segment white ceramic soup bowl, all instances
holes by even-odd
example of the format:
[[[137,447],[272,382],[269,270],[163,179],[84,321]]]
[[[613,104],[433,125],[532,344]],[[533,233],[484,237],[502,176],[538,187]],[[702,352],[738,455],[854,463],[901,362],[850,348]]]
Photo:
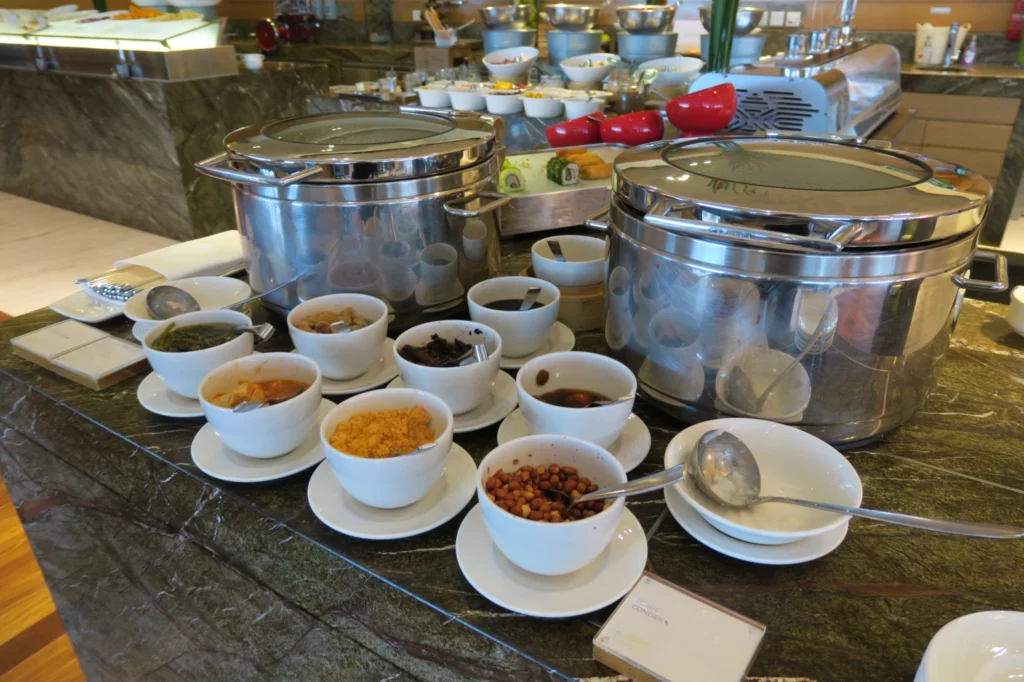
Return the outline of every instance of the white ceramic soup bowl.
[[[193,296],[203,311],[222,309],[246,299],[252,295],[251,289],[247,283],[232,277],[204,276],[163,282],[164,285],[177,287]],[[142,325],[146,332],[162,321],[154,319],[149,311],[146,299],[151,287],[135,295],[124,304],[124,316]]]
[[[447,90],[443,87],[429,85],[415,89],[421,105],[425,107],[438,108],[449,108],[452,104]]]
[[[569,80],[578,83],[598,83],[604,80],[609,74],[614,66],[622,60],[619,56],[606,53],[592,53],[572,57],[562,60],[559,65]],[[596,66],[599,62],[602,66]],[[593,65],[587,67],[588,63]]]
[[[489,394],[498,371],[503,348],[501,336],[493,329],[477,322],[457,320],[446,320],[421,324],[406,331],[397,338],[394,345],[394,353],[400,376],[407,387],[421,390],[434,395],[444,401],[455,415],[463,414],[478,406]],[[409,361],[401,356],[400,351],[406,345],[419,346],[426,345],[434,334],[449,341],[460,340],[470,345],[483,339],[487,346],[490,358],[485,362],[456,367],[430,367]]]
[[[1024,679],[1024,613],[1011,611],[987,611],[966,615],[950,622],[940,629],[929,643],[914,682],[1003,682]]]
[[[150,344],[172,325],[179,328],[208,324],[230,324],[238,326],[251,326],[252,322],[248,316],[240,312],[224,310],[211,310],[184,314],[156,325],[143,336],[143,349],[152,368],[156,373],[173,392],[190,399],[199,399],[200,382],[212,370],[229,361],[249,355],[253,352],[254,338],[252,334],[245,333],[223,344],[202,350],[182,352],[166,352],[153,349]]]
[[[534,242],[531,251],[533,269],[537,277],[552,283],[559,287],[584,287],[599,284],[604,280],[607,245],[604,239],[584,236],[560,235],[550,239],[557,239],[565,257],[565,262],[556,260],[550,248],[549,239],[541,239]]]
[[[249,457],[265,459],[281,456],[295,449],[315,426],[321,401],[321,372],[314,360],[292,353],[264,353],[234,360],[218,367],[205,377],[200,386],[200,400],[205,416],[223,442],[238,453]],[[235,413],[231,409],[217,406],[210,402],[216,395],[234,390],[242,379],[254,382],[284,379],[294,380],[309,384],[309,388],[293,398],[244,413]]]
[[[577,571],[593,561],[605,550],[613,536],[625,503],[621,497],[614,500],[600,512],[584,520],[559,523],[548,523],[530,520],[504,510],[487,497],[486,480],[500,470],[510,474],[524,466],[554,465],[575,467],[581,477],[587,477],[601,488],[626,482],[626,474],[621,464],[606,450],[584,440],[560,435],[534,435],[512,440],[494,449],[481,461],[478,471],[477,493],[484,520],[492,540],[499,549],[513,564],[529,572],[544,575],[563,575]]]
[[[501,49],[490,53],[483,58],[484,65],[492,75],[505,79],[518,77],[528,73],[539,56],[538,48],[524,46]]]
[[[557,319],[560,302],[560,291],[555,285],[541,279],[529,277],[499,277],[480,282],[471,288],[467,297],[471,320],[485,324],[494,329],[501,336],[504,356],[509,357],[522,357],[539,350],[550,336],[551,329]],[[537,286],[542,289],[534,307],[526,311],[504,311],[485,307],[489,303],[510,299],[523,299],[530,286]]]
[[[630,416],[635,398],[618,404],[584,408],[563,407],[544,402],[536,396],[559,389],[579,389],[593,391],[612,399],[636,393],[637,385],[635,377],[625,365],[609,357],[592,353],[570,351],[547,354],[530,360],[519,370],[516,381],[519,403],[530,434],[562,434],[584,439],[606,449],[618,439]]]
[[[744,442],[754,455],[760,470],[762,495],[790,497],[857,507],[861,504],[862,488],[858,473],[841,454],[823,441],[793,427],[768,421],[742,418],[728,418],[703,422],[683,430],[669,443],[664,460],[666,468],[688,461],[689,455],[702,435],[713,428],[730,432]],[[689,504],[715,528],[742,541],[768,545],[785,544],[824,533],[849,523],[849,516],[786,504],[768,503],[744,509],[728,508],[713,502],[698,489],[691,479],[674,486]]]
[[[315,361],[325,377],[342,380],[352,379],[365,373],[378,358],[387,335],[388,315],[386,304],[378,298],[363,294],[343,293],[327,295],[311,299],[295,307],[287,316],[288,331],[294,344],[299,353]],[[359,315],[371,321],[367,327],[340,334],[321,334],[301,330],[295,324],[313,315],[325,312],[340,313],[350,307]]]
[[[444,472],[446,459],[452,446],[453,434],[453,414],[443,400],[429,393],[413,389],[383,389],[369,392],[349,398],[330,411],[320,426],[320,435],[329,465],[338,481],[351,496],[367,505],[380,508],[396,508],[406,506],[419,500],[427,494]],[[348,454],[340,451],[331,445],[331,438],[338,424],[360,413],[413,407],[422,406],[431,416],[431,426],[437,435],[434,446],[415,453],[382,459],[369,459]]]

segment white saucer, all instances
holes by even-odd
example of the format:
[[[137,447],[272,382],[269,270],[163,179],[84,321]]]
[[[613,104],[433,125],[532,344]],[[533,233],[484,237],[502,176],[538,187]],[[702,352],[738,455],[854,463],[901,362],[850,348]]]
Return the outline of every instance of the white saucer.
[[[280,479],[305,470],[319,463],[325,456],[320,439],[319,424],[335,404],[327,399],[322,399],[317,424],[295,450],[282,456],[269,459],[252,458],[239,454],[225,445],[209,423],[203,426],[196,435],[191,446],[192,460],[201,471],[220,480],[239,483],[257,483]]]
[[[457,434],[478,430],[497,423],[509,415],[518,406],[518,400],[515,380],[508,374],[502,371],[498,371],[490,393],[479,406],[465,413],[454,417],[453,424],[453,431]],[[387,388],[406,388],[404,381],[400,377],[388,384]]]
[[[170,390],[156,372],[151,372],[140,384],[137,391],[137,397],[140,404],[146,409],[154,414],[174,418],[193,418],[205,416],[199,400],[187,398]]]
[[[125,304],[116,302],[93,295],[83,289],[50,304],[50,309],[66,317],[86,323],[97,323],[108,320],[123,314]]]
[[[393,351],[394,340],[388,337],[382,346],[381,357],[363,374],[355,378],[347,380],[332,379],[327,377],[322,377],[322,395],[337,396],[350,395],[381,386],[398,376],[398,370]],[[291,352],[298,354],[297,350]]]
[[[666,503],[672,515],[687,533],[709,548],[736,559],[766,565],[789,565],[809,562],[829,554],[841,544],[848,532],[849,524],[844,524],[830,531],[791,543],[776,545],[762,545],[744,542],[723,533],[712,526],[694,509],[684,499],[673,487],[665,488]]]
[[[384,509],[368,506],[356,500],[344,490],[326,460],[320,464],[310,479],[307,496],[311,509],[321,522],[339,533],[363,539],[386,540],[410,537],[429,531],[445,523],[457,515],[476,494],[476,463],[460,445],[454,444],[446,460],[444,474],[424,498],[408,506],[396,509]]]
[[[635,517],[627,508],[623,510],[616,532],[607,549],[592,562],[578,571],[564,576],[544,576],[528,572],[512,564],[491,540],[480,506],[476,505],[462,521],[456,539],[456,555],[461,570],[468,582],[482,595],[499,606],[525,615],[544,618],[565,618],[593,612],[615,602],[627,593],[641,576],[645,568],[648,549],[644,531]]]
[[[606,449],[620,462],[627,473],[633,470],[644,461],[650,450],[652,441],[648,426],[635,414],[631,414],[620,437]],[[497,434],[497,444],[501,445],[511,440],[529,435],[528,427],[520,409],[515,409],[500,425]]]
[[[551,353],[572,350],[575,344],[575,335],[567,326],[560,321],[556,321],[552,328],[548,338],[537,351],[529,355],[513,358],[502,355],[499,365],[502,369],[518,369],[534,358]]]

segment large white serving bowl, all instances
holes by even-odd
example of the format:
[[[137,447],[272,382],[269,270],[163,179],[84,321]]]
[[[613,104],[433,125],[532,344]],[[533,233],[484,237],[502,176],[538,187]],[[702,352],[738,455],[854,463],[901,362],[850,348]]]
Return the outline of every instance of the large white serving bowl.
[[[570,80],[577,83],[597,83],[603,81],[608,75],[614,66],[621,61],[620,56],[606,53],[591,53],[572,57],[562,60],[560,64],[561,69]],[[592,63],[604,62],[604,66],[584,66],[588,61]]]
[[[199,397],[205,416],[217,434],[226,445],[240,454],[254,458],[267,459],[283,455],[295,449],[316,425],[322,395],[321,390],[322,374],[314,361],[301,355],[290,353],[266,353],[253,355],[228,362],[212,371],[204,378],[200,386]],[[243,413],[237,413],[209,402],[215,396],[235,389],[241,379],[256,382],[284,379],[294,380],[309,384],[308,388],[297,396],[279,403]]]
[[[483,63],[490,73],[500,78],[514,78],[528,73],[539,56],[539,50],[534,47],[514,47],[494,51],[484,56]],[[504,64],[498,63],[507,60],[514,60],[518,58],[522,60],[517,62]]]
[[[153,349],[150,344],[173,324],[177,329],[204,324],[231,324],[239,326],[251,326],[252,322],[248,316],[241,312],[225,310],[211,310],[184,314],[157,324],[144,335],[142,345],[146,356],[153,370],[173,392],[187,398],[198,399],[201,381],[212,370],[224,363],[252,354],[254,346],[254,338],[252,334],[245,333],[223,344],[202,350],[182,352],[166,352]]]
[[[499,369],[499,364],[503,349],[502,339],[495,330],[481,323],[459,320],[444,320],[421,324],[406,331],[395,340],[394,353],[400,376],[406,386],[430,393],[442,399],[456,416],[462,414],[478,406],[490,393]],[[415,346],[425,345],[434,334],[451,341],[458,339],[470,345],[482,339],[487,345],[489,357],[486,362],[469,364],[464,366],[439,368],[416,364],[401,357],[400,350],[407,344]]]
[[[598,513],[584,520],[551,524],[516,516],[498,506],[487,497],[486,480],[500,470],[511,473],[524,466],[553,465],[576,467],[581,477],[587,477],[601,488],[625,483],[626,474],[621,464],[606,450],[582,439],[556,435],[534,435],[512,440],[494,449],[481,461],[478,472],[477,494],[486,526],[495,544],[512,563],[526,571],[543,575],[563,575],[579,570],[594,560],[605,550],[612,538],[624,506],[624,497],[617,498]]]
[[[689,57],[676,56],[650,60],[642,63],[637,67],[639,70],[654,69],[659,72],[653,85],[658,86],[684,86],[696,78],[704,64],[700,59]]]
[[[386,304],[374,296],[352,293],[326,295],[311,299],[295,307],[287,317],[288,328],[292,340],[299,353],[314,360],[320,368],[324,376],[332,379],[345,380],[352,379],[365,373],[373,362],[380,358],[381,349],[387,336],[388,312]],[[371,324],[366,327],[342,334],[321,334],[304,331],[296,327],[295,323],[318,313],[327,312],[339,313],[350,307],[356,314],[371,320]]]
[[[939,630],[929,643],[914,682],[1005,682],[1024,679],[1024,613],[1012,611],[989,611],[970,614],[952,621]]]
[[[372,391],[349,398],[330,411],[320,426],[320,435],[328,462],[335,476],[348,493],[364,504],[380,508],[399,508],[414,503],[426,495],[444,473],[446,460],[453,443],[453,414],[443,400],[429,393],[413,389],[404,388]],[[354,456],[337,450],[330,441],[338,424],[359,413],[408,408],[422,406],[431,416],[431,426],[437,435],[432,447],[410,454],[380,459],[371,459]]]
[[[471,288],[467,296],[468,306],[472,320],[485,324],[494,329],[501,337],[503,355],[507,357],[523,357],[540,349],[548,338],[551,330],[557,319],[560,303],[560,290],[554,285],[539,278],[511,276],[489,279],[478,283]],[[534,307],[526,311],[504,311],[487,308],[486,304],[501,300],[525,298],[527,289],[532,286],[541,287],[541,292]]]
[[[543,402],[535,396],[559,389],[568,388],[594,391],[613,399],[636,393],[637,387],[635,376],[625,365],[607,356],[577,351],[569,351],[546,354],[529,361],[518,372],[516,382],[520,408],[531,434],[559,434],[585,439],[605,449],[618,439],[630,416],[635,399],[616,404],[597,407],[580,408],[562,407]],[[547,379],[541,386],[538,382],[538,375],[543,371],[547,372]]]
[[[251,297],[251,289],[247,283],[233,277],[211,276],[204,276],[168,281],[161,284],[180,288],[194,297],[202,311],[222,309]],[[147,288],[134,296],[125,303],[124,312],[126,317],[143,325],[146,331],[156,326],[160,321],[153,318],[148,309],[146,299],[149,289]]]
[[[601,283],[604,278],[607,245],[604,239],[578,235],[559,235],[550,239],[557,239],[567,261],[563,262],[554,259],[547,237],[534,242],[531,251],[533,269],[537,277],[561,287],[585,287]]]
[[[783,496],[857,507],[862,500],[862,485],[856,470],[841,454],[822,440],[793,427],[768,421],[742,418],[729,418],[706,421],[692,426],[677,434],[668,445],[664,458],[666,468],[686,462],[699,438],[709,430],[722,429],[741,439],[752,452],[760,469],[763,496]],[[768,503],[744,509],[728,508],[713,502],[700,492],[692,480],[688,479],[674,485],[687,502],[708,522],[723,533],[747,542],[769,545],[784,544],[828,532],[849,522],[849,516],[786,504]]]

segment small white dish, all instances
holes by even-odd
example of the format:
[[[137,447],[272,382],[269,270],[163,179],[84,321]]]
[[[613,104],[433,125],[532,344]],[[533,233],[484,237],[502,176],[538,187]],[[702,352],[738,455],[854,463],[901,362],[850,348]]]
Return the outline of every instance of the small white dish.
[[[60,299],[49,306],[51,310],[71,319],[87,323],[97,323],[112,319],[124,313],[124,305],[102,299],[83,291],[79,291]]]
[[[578,235],[558,235],[537,240],[531,247],[531,260],[536,276],[559,287],[585,287],[599,284],[603,281],[608,246],[604,239]],[[556,261],[549,243],[549,239],[557,239],[566,261]]]
[[[247,457],[236,452],[223,443],[211,424],[207,423],[197,433],[191,445],[191,456],[196,467],[210,476],[225,481],[239,483],[259,483],[280,479],[305,470],[321,462],[325,457],[318,428],[313,427],[296,448],[282,456],[268,459]],[[317,420],[321,422],[335,405],[329,400],[321,399]]]
[[[713,550],[738,560],[767,565],[790,565],[808,562],[822,557],[832,552],[842,543],[848,532],[848,523],[828,532],[799,541],[778,545],[766,545],[743,542],[712,527],[673,487],[665,488],[665,498],[669,511],[684,530],[696,540]]]
[[[939,630],[929,643],[914,682],[1007,682],[1024,679],[1024,613],[1012,611],[987,611],[967,615],[952,621]]]
[[[137,391],[137,397],[140,404],[149,411],[157,415],[174,418],[195,418],[204,416],[201,404],[198,399],[187,398],[171,391],[156,372],[151,372],[140,384]]]
[[[502,357],[498,366],[502,369],[518,369],[534,358],[551,353],[572,350],[575,344],[575,335],[567,326],[560,321],[556,321],[552,327],[548,338],[538,350],[526,356],[513,358]]]
[[[642,526],[628,509],[623,510],[610,543],[596,559],[577,571],[564,575],[550,576],[531,573],[516,566],[495,545],[485,524],[481,507],[477,504],[464,518],[456,537],[456,556],[462,573],[473,588],[495,604],[511,611],[538,618],[567,618],[592,612],[614,603],[630,590],[643,573],[647,559],[647,543]]]
[[[562,113],[563,105],[561,97],[561,93],[547,92],[542,92],[538,90],[534,90],[529,93],[525,93],[520,96],[523,102],[525,115],[532,118],[552,118],[560,116]],[[538,93],[542,96],[537,97]],[[535,96],[526,96],[529,94]]]
[[[538,48],[524,46],[497,50],[484,56],[483,63],[490,73],[502,79],[514,78],[528,73],[539,56]],[[510,63],[498,63],[507,61]],[[516,62],[517,57],[520,61]]]
[[[485,96],[487,111],[493,114],[503,115],[519,113],[523,110],[523,104],[516,91],[506,91],[492,90]]]
[[[468,412],[454,416],[453,433],[464,433],[478,430],[497,423],[510,415],[515,409],[518,403],[516,392],[515,380],[507,373],[499,371],[493,381],[491,391],[478,406]],[[388,384],[387,389],[407,388],[400,376]]]
[[[446,109],[451,107],[451,102],[448,91],[444,87],[427,86],[416,88],[416,92],[419,98],[420,104],[425,107]]]
[[[468,87],[454,88],[450,89],[448,93],[451,103],[451,108],[463,111],[476,111],[483,110],[486,106],[486,102],[485,95],[489,89],[475,86],[466,86]]]
[[[626,472],[629,473],[643,462],[649,453],[652,443],[650,431],[641,418],[635,414],[631,414],[624,429],[617,440],[606,449],[620,462]],[[503,420],[497,432],[497,444],[501,445],[511,440],[529,435],[529,431],[521,410],[516,409]]]
[[[237,278],[224,276],[202,276],[163,282],[160,286],[171,286],[181,289],[194,297],[199,305],[200,310],[218,310],[237,303],[250,297],[252,293],[250,286],[245,282]],[[135,295],[124,304],[125,316],[136,322],[145,322],[151,328],[162,321],[153,318],[148,309],[147,298],[149,291],[152,287],[148,287]]]
[[[424,497],[410,505],[394,509],[386,509],[368,506],[358,501],[345,491],[332,471],[328,462],[321,463],[312,476],[307,489],[307,498],[311,508],[320,521],[337,532],[362,539],[387,540],[411,537],[434,529],[456,516],[472,498],[476,490],[476,464],[470,455],[460,446],[454,443],[446,459],[444,473]]]
[[[563,101],[563,105],[565,109],[565,116],[567,120],[571,120],[603,111],[607,100],[612,94],[601,91],[592,93],[589,97],[585,95],[566,97]]]
[[[637,66],[638,70],[654,69],[659,71],[653,86],[684,86],[690,83],[699,73],[704,64],[701,60],[693,57],[673,56],[646,61]]]
[[[1011,327],[1019,334],[1024,335],[1024,286],[1015,286],[1010,293],[1010,305],[1007,314],[1007,320]]]
[[[387,337],[381,347],[381,355],[379,359],[371,364],[369,369],[363,374],[351,380],[322,379],[322,394],[326,396],[345,396],[354,394],[384,385],[399,375],[393,352],[394,340]],[[291,351],[298,355],[298,349]]]
[[[706,421],[686,428],[671,440],[665,451],[664,464],[666,469],[686,461],[699,438],[709,430],[721,429],[735,435],[749,447],[760,469],[762,495],[813,500],[856,507],[861,504],[862,486],[857,472],[844,456],[823,441],[794,427],[762,420],[727,418]],[[810,538],[848,526],[850,519],[847,515],[779,503],[767,503],[744,509],[728,508],[713,502],[697,489],[693,480],[684,480],[673,487],[710,525],[743,542],[767,545],[780,545]]]
[[[559,65],[569,80],[578,83],[598,83],[603,81],[609,74],[614,66],[622,60],[619,56],[606,53],[593,53],[575,56],[562,60]],[[594,63],[603,62],[602,66],[584,66],[588,62]]]

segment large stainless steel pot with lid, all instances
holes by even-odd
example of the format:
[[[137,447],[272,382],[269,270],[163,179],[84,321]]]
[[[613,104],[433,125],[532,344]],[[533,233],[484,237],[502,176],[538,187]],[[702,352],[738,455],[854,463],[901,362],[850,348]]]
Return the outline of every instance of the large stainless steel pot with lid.
[[[499,271],[497,208],[509,199],[492,191],[502,160],[500,118],[468,113],[404,107],[397,112],[346,112],[298,117],[254,125],[230,133],[225,139],[225,153],[196,164],[197,171],[232,183],[237,221],[249,263],[250,283],[258,293],[292,282],[263,300],[272,308],[285,312],[304,300],[332,292],[367,292],[385,299],[394,312],[396,326],[408,326],[429,317],[450,313],[464,303],[465,293],[474,283]]]
[[[636,372],[641,391],[649,400],[689,422],[725,415],[758,417],[794,424],[834,444],[852,444],[873,438],[909,419],[926,398],[948,346],[965,290],[1000,291],[1007,287],[1005,259],[975,248],[992,189],[982,177],[956,165],[895,151],[859,138],[758,135],[656,143],[622,153],[615,161],[613,196],[607,220],[595,215],[587,225],[609,232],[610,244],[607,280],[606,340],[610,350]],[[974,259],[995,260],[997,282],[972,280],[967,273]]]

